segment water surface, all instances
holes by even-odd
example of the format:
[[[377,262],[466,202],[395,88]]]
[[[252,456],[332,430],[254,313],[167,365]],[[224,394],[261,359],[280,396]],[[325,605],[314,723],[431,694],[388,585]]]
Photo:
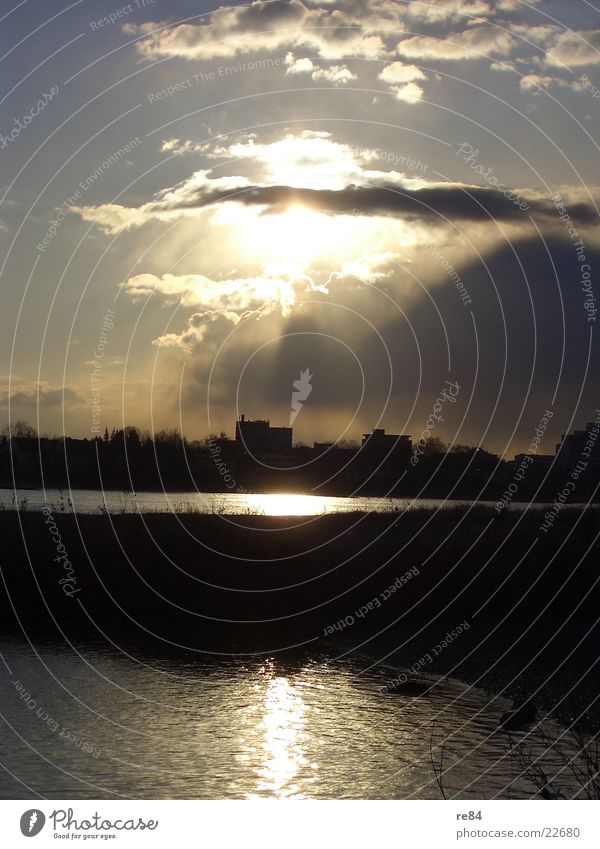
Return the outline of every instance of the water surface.
[[[310,516],[322,514],[358,511],[369,512],[401,511],[419,508],[446,508],[462,504],[474,503],[436,499],[412,499],[369,497],[341,497],[286,493],[252,494],[205,493],[191,492],[145,492],[129,493],[114,491],[82,490],[20,490],[0,489],[0,506],[8,509],[17,505],[22,509],[40,510],[46,503],[59,512],[98,513],[107,511],[111,513],[136,512],[194,512],[231,515],[248,514],[280,516]],[[530,505],[515,502],[509,505],[509,509],[523,509],[529,506],[542,508],[542,504]],[[478,504],[492,506],[497,502],[479,501]]]
[[[507,756],[507,735],[495,731],[504,702],[490,703],[487,695],[462,683],[448,680],[436,683],[429,696],[414,698],[381,694],[380,686],[394,674],[389,670],[368,670],[366,661],[310,654],[294,660],[187,657],[166,661],[93,648],[81,649],[79,656],[61,647],[34,650],[14,642],[2,643],[0,709],[4,726],[0,740],[0,798],[195,798],[214,799],[273,798],[441,798],[431,761],[443,764],[445,793],[466,798],[529,796],[535,791]]]

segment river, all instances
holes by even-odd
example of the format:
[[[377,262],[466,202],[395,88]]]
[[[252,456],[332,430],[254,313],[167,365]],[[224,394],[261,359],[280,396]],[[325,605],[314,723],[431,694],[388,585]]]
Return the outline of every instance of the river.
[[[85,514],[137,512],[192,512],[233,515],[248,514],[278,516],[307,516],[354,511],[373,512],[401,511],[418,508],[446,508],[470,502],[434,499],[411,499],[368,497],[340,497],[287,493],[241,494],[189,492],[130,492],[87,490],[20,490],[0,489],[0,509],[10,509],[18,505],[20,509],[40,510],[44,504],[50,505],[54,512],[75,512]],[[542,508],[542,504],[529,505],[515,502],[508,509]],[[496,502],[480,501],[479,504],[493,506]]]
[[[258,798],[369,799],[442,798],[431,761],[445,770],[442,785],[448,798],[528,798],[536,790],[507,753],[508,734],[497,731],[498,717],[508,703],[502,700],[491,703],[486,693],[455,680],[438,679],[427,696],[415,697],[382,694],[381,687],[394,673],[390,669],[370,668],[367,660],[313,653],[291,659],[192,656],[164,659],[113,648],[52,646],[32,647],[16,641],[0,642],[0,708],[4,725],[0,741],[0,798],[120,798],[243,799]],[[555,737],[558,728],[547,726],[546,730]]]

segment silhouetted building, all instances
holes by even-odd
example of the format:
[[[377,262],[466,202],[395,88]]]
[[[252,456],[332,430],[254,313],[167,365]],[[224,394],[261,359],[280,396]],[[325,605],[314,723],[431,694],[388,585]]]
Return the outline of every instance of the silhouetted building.
[[[530,462],[533,467],[542,468],[547,468],[551,466],[555,458],[555,455],[536,454],[530,453],[527,454],[523,453],[515,455],[513,463],[516,467],[517,466],[524,462],[527,457],[531,458]]]
[[[243,414],[236,423],[235,441],[238,448],[254,454],[279,454],[291,451],[293,429],[288,427],[271,427],[268,420],[247,420]]]
[[[365,456],[381,460],[387,457],[395,462],[402,461],[408,462],[412,449],[411,435],[386,434],[384,429],[374,429],[371,433],[363,435],[361,446],[361,451]]]
[[[561,434],[561,441],[556,446],[556,455],[558,455],[558,465],[562,467],[575,465],[581,460],[587,463],[587,471],[600,470],[600,450],[597,445],[600,441],[597,423],[587,422],[585,430],[576,430],[570,434]]]

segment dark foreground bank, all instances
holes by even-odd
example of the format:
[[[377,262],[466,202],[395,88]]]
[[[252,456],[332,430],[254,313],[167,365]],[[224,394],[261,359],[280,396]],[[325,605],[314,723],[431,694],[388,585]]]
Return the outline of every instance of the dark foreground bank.
[[[139,645],[151,652],[271,653],[318,645],[360,647],[362,653],[413,669],[414,674],[448,674],[514,694],[537,689],[567,712],[597,713],[592,696],[597,693],[598,615],[600,600],[597,533],[600,528],[598,508],[586,511],[565,509],[548,534],[540,533],[541,512],[495,514],[494,509],[461,507],[439,511],[415,510],[402,514],[341,514],[307,519],[252,516],[235,517],[161,514],[84,516],[2,512],[0,518],[3,545],[0,614],[4,633],[73,641],[92,639]]]

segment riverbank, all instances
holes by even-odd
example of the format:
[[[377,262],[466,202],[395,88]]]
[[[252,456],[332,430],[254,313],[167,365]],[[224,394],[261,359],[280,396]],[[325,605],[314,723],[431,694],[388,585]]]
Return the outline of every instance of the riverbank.
[[[366,669],[383,670],[386,677],[382,685],[405,679],[430,682],[434,691],[448,679],[461,681],[465,692],[472,688],[485,691],[491,704],[498,704],[498,718],[506,708],[505,699],[516,703],[531,700],[537,710],[536,721],[552,718],[565,727],[581,728],[594,733],[600,732],[599,682],[600,628],[590,620],[566,622],[549,620],[533,623],[502,623],[472,622],[468,631],[464,631],[456,647],[434,655],[429,637],[407,633],[388,632],[375,639],[366,634],[357,634],[354,644],[329,638],[322,644],[332,657],[342,660],[348,656],[360,660]]]
[[[568,703],[568,712],[590,703],[595,671],[582,675],[598,654],[597,618],[600,607],[597,536],[600,525],[598,508],[584,511],[565,508],[548,535],[540,531],[540,511],[497,514],[492,508],[462,506],[443,510],[416,509],[400,514],[342,514],[314,517],[216,516],[193,514],[100,515],[94,516],[0,512],[0,527],[3,543],[0,613],[4,633],[24,631],[33,638],[126,642],[158,654],[185,651],[221,654],[283,653],[315,647],[334,637],[379,659],[388,654],[394,663],[429,675],[449,674],[495,691],[508,684],[510,695],[528,694],[541,685],[546,702],[555,704],[581,679]]]

